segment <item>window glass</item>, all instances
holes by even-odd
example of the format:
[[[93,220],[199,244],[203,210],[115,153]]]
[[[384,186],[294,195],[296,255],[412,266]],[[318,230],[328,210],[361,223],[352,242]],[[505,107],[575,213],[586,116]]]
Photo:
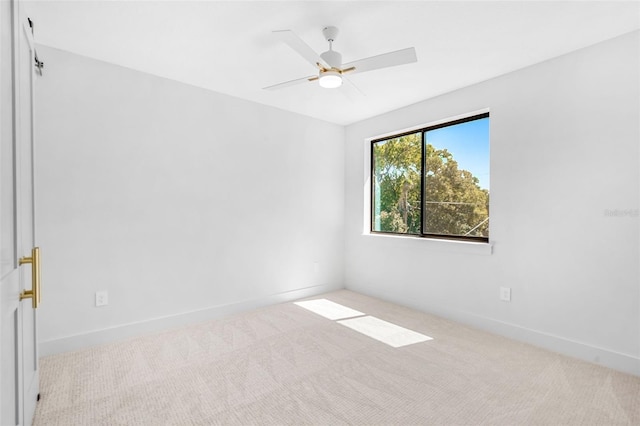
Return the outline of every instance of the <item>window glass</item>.
[[[438,238],[466,239],[488,241],[489,231],[489,113],[424,128],[412,133],[399,135],[372,142],[371,159],[371,231],[376,232],[415,235]]]
[[[425,131],[425,167],[423,232],[427,234],[488,237],[489,225],[489,117]]]
[[[413,234],[420,234],[421,214],[422,133],[418,132],[373,143],[372,156],[373,181],[372,196],[373,220],[372,231]]]

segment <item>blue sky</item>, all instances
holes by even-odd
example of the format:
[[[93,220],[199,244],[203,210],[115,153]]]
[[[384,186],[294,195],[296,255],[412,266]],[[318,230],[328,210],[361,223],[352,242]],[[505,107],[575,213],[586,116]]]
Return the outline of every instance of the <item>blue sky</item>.
[[[426,134],[426,141],[438,149],[447,149],[458,163],[459,169],[464,169],[469,171],[480,180],[479,185],[485,189],[489,189],[489,118],[484,118],[456,125],[428,131]]]

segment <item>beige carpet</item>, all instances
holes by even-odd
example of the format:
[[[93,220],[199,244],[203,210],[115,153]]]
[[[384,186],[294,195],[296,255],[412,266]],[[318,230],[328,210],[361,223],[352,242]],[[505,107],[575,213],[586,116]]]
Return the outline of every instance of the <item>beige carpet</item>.
[[[434,338],[430,340],[396,349],[291,303],[282,304],[222,319],[71,353],[41,359],[41,398],[36,411],[34,425],[194,425],[307,424],[330,425],[352,424],[502,425],[640,425],[640,379],[479,331],[426,314],[347,291],[338,291],[322,297]]]

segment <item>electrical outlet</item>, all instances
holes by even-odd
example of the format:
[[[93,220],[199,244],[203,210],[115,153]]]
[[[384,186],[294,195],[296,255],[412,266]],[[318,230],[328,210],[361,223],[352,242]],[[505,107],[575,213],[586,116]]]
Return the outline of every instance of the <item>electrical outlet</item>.
[[[500,300],[510,302],[511,298],[511,288],[505,287],[500,287]]]
[[[98,307],[108,305],[108,295],[107,291],[99,291],[95,293],[95,306]]]

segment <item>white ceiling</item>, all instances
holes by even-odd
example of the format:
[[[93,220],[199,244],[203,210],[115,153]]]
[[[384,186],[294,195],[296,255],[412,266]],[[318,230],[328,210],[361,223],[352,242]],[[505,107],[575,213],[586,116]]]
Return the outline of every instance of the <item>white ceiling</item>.
[[[28,1],[25,8],[35,22],[37,43],[245,99],[340,124],[348,124],[510,72],[640,28],[640,2],[548,1],[376,1],[252,1],[65,1]],[[263,87],[313,74],[315,70],[309,63],[270,34],[272,30],[291,29],[319,53],[328,48],[320,30],[327,25],[336,25],[341,30],[333,48],[342,53],[344,62],[414,46],[418,57],[418,63],[353,75],[349,79],[361,90],[323,89],[313,83],[267,92]]]

